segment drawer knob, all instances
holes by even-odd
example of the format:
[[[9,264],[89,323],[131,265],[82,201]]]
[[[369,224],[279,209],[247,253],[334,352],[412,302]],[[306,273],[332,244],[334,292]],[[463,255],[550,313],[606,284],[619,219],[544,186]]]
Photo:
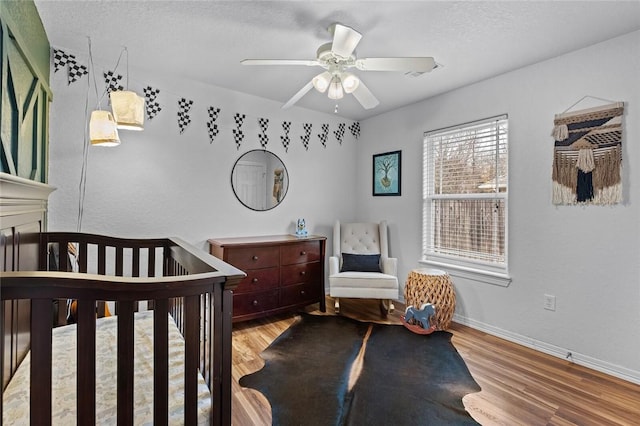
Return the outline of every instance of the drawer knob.
[[[258,301],[256,300],[255,299],[252,303],[253,306],[257,306],[258,305]]]
[[[300,293],[301,295],[305,295],[305,290],[301,290]]]
[[[306,271],[301,271],[300,274],[301,275],[303,276],[306,275]]]
[[[257,261],[258,260],[258,256],[256,255],[255,254],[252,258],[252,260]]]
[[[306,251],[301,251],[300,254],[301,255],[303,256],[307,254]]]
[[[252,280],[252,283],[257,283],[258,282],[258,278],[254,277]]]

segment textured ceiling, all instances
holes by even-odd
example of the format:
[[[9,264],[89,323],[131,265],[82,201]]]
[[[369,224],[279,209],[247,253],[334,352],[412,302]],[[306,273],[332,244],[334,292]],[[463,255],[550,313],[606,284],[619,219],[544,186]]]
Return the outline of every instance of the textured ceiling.
[[[349,94],[339,101],[339,115],[354,120],[361,120],[438,94],[640,29],[640,1],[503,1],[483,2],[407,1],[339,2],[311,1],[55,1],[35,0],[52,46],[87,53],[87,35],[92,41],[94,56],[115,61],[124,45],[129,51],[129,66],[195,80],[278,101],[284,103],[322,69],[314,67],[278,66],[242,66],[239,61],[246,58],[315,59],[316,48],[332,39],[325,29],[335,21],[352,27],[364,35],[356,51],[357,57],[408,56],[433,56],[441,67],[419,77],[408,77],[402,73],[380,72],[356,72],[380,101],[380,106],[366,111]],[[333,114],[336,102],[312,89],[296,106]]]

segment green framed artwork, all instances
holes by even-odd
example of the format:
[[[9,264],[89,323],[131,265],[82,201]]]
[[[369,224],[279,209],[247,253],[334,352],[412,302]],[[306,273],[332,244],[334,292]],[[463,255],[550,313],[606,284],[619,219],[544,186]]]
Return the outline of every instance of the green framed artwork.
[[[392,151],[373,155],[373,169],[372,196],[401,196],[401,151]]]

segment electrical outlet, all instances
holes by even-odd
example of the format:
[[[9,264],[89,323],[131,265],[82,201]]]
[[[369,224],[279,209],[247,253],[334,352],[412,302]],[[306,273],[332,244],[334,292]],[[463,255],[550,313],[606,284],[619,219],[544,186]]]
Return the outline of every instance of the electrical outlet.
[[[553,295],[544,294],[544,309],[554,311],[556,310],[556,297]]]

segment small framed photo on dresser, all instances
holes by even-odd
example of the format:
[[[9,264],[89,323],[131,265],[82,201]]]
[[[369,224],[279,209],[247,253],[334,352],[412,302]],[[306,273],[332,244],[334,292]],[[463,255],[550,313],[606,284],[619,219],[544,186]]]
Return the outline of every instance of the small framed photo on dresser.
[[[392,151],[373,155],[372,196],[401,196],[401,151]]]

